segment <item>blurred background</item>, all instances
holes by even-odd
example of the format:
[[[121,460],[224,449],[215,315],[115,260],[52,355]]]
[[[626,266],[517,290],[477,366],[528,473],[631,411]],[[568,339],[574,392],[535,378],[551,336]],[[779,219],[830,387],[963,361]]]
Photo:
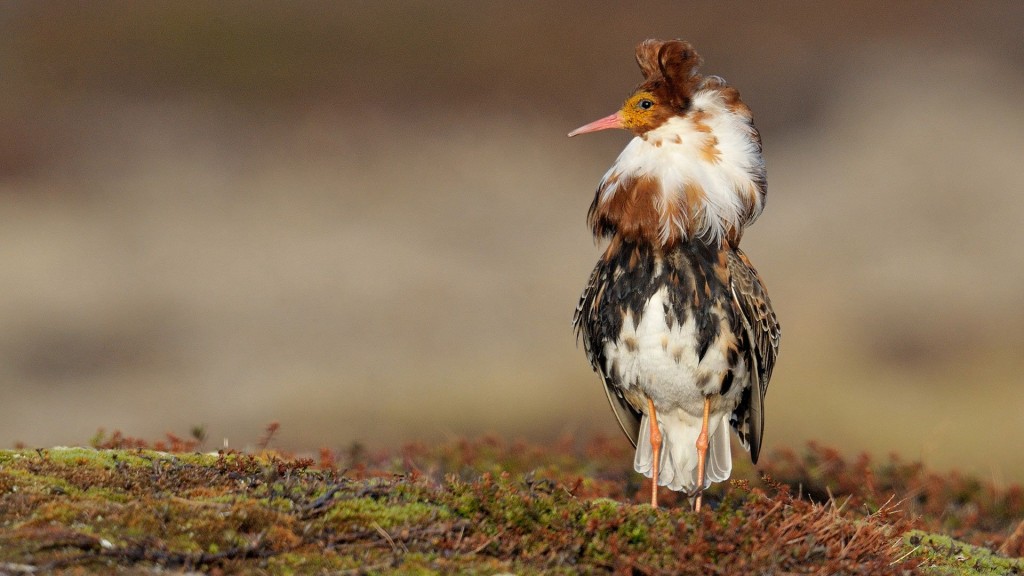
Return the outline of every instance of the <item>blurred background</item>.
[[[960,468],[999,481],[1024,481],[1024,77],[1024,2],[655,2],[638,6],[609,2],[334,2],[268,3],[10,2],[0,15],[0,446],[84,444],[100,427],[150,439],[204,425],[210,448],[252,445],[271,421],[282,423],[273,445],[298,451],[363,443],[373,448],[491,432],[543,441],[562,435],[620,434],[599,382],[574,340],[569,320],[598,253],[584,220],[598,180],[630,137],[622,131],[567,140],[568,130],[614,111],[641,77],[632,57],[635,43],[649,37],[689,39],[704,57],[704,69],[739,87],[763,134],[769,177],[769,207],[744,238],[744,248],[763,274],[784,329],[781,354],[767,399],[766,450],[800,446],[813,439],[846,452],[897,453],[941,469]]]

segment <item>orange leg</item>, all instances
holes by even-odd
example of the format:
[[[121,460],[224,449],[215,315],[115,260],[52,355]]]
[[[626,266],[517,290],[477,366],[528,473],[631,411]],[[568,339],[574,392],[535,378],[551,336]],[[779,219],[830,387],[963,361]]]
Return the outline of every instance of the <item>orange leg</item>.
[[[650,438],[653,454],[652,477],[652,488],[651,503],[652,507],[658,507],[657,497],[658,489],[658,479],[660,471],[660,461],[662,437],[656,418],[656,411],[653,401],[648,397],[648,402],[649,408],[648,417],[650,421]]]
[[[702,427],[696,442],[696,446],[698,453],[698,479],[697,494],[695,502],[695,511],[700,512],[705,481],[705,470],[707,453],[709,444],[708,437],[709,420],[711,401],[711,397],[705,397],[704,404]]]

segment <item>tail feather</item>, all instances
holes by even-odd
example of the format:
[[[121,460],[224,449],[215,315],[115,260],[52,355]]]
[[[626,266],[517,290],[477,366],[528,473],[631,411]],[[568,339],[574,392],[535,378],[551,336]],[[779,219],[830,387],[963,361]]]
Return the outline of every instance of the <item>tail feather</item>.
[[[732,465],[731,446],[729,432],[728,417],[726,416],[720,421],[715,434],[710,436],[706,468],[706,478],[708,482],[721,482],[726,480],[731,476]]]
[[[696,443],[702,424],[701,418],[692,416],[681,410],[658,414],[658,424],[663,438],[659,470],[658,484],[677,491],[692,492],[698,485],[697,473],[698,461]],[[713,417],[709,422],[709,445],[705,473],[705,489],[712,483],[727,480],[731,473],[732,461],[727,417]],[[641,420],[640,430],[634,462],[634,470],[648,477],[652,477],[653,459],[653,450],[650,444],[650,423],[648,415],[644,414]]]

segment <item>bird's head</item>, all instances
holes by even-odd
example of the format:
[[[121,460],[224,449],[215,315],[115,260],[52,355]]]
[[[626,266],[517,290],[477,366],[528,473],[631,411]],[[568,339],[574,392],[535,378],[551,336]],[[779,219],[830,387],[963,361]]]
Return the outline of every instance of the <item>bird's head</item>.
[[[740,99],[739,92],[717,76],[702,77],[696,70],[701,60],[689,42],[648,40],[638,45],[635,56],[644,78],[617,112],[572,131],[569,136],[612,128],[625,129],[635,134],[600,183],[588,216],[596,236],[640,239],[660,246],[697,238],[712,244],[727,241],[737,246],[745,227],[753,223],[763,208],[766,194],[765,171],[759,134],[754,126],[750,110]]]
[[[636,60],[642,71],[645,79],[625,101],[622,107],[615,113],[580,127],[571,132],[569,136],[613,128],[628,130],[640,136],[660,126],[673,116],[685,115],[690,106],[693,92],[701,80],[696,70],[701,60],[688,42],[677,40],[668,41],[646,40],[636,47]]]

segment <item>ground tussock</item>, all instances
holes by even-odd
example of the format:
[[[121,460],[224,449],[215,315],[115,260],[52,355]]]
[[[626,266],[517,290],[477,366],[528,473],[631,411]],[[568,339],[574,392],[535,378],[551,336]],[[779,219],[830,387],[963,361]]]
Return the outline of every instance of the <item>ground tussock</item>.
[[[991,554],[988,547],[1019,556],[1021,535],[1011,536],[1024,513],[1020,487],[1000,488],[956,474],[941,476],[895,458],[876,464],[865,456],[847,462],[832,450],[813,445],[801,453],[775,453],[758,473],[741,466],[735,480],[709,493],[712,509],[698,515],[690,511],[686,500],[663,491],[666,506],[656,511],[643,503],[650,487],[629,469],[630,455],[619,439],[595,439],[582,444],[568,439],[544,447],[494,438],[456,440],[440,445],[412,444],[394,452],[371,453],[356,445],[340,454],[324,449],[315,460],[266,451],[276,427],[270,427],[258,453],[195,454],[198,441],[170,436],[160,445],[171,453],[151,451],[152,444],[121,435],[97,435],[93,449],[18,450],[0,453],[0,573],[55,571],[104,573],[115,567],[152,571],[167,568],[225,573],[501,572],[688,574],[818,573],[823,574],[1002,574],[1024,572],[1023,562]],[[936,533],[956,536],[962,543]]]

